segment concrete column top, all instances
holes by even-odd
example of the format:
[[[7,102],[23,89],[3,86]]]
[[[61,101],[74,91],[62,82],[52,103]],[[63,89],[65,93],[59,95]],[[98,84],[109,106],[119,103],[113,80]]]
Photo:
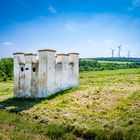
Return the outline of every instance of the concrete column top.
[[[25,53],[21,52],[15,52],[17,53],[13,53],[13,55],[25,55]]]
[[[26,56],[37,56],[37,54],[29,53],[27,54],[24,55]]]
[[[79,53],[68,53],[68,55],[74,54],[75,55],[79,55]]]
[[[56,54],[56,56],[68,56],[68,54]]]
[[[38,52],[56,52],[56,50],[46,49],[41,49],[43,50],[38,50]]]

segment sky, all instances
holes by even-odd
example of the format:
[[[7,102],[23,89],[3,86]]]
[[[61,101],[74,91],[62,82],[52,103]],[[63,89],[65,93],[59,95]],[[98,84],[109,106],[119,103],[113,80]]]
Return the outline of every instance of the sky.
[[[121,52],[121,56],[127,56],[129,50],[131,57],[140,57],[140,0],[74,0],[0,0],[0,58],[5,57],[12,57],[12,53],[14,52],[37,53],[37,50],[42,49],[52,49],[57,50],[57,53],[79,52],[81,58],[86,57],[111,57],[111,49],[114,49],[115,56],[118,56],[118,47],[116,46],[122,45]]]

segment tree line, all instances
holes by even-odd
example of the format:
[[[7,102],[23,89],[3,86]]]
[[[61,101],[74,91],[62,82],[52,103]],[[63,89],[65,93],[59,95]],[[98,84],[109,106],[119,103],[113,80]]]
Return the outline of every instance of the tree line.
[[[128,62],[124,63],[118,63],[122,61],[116,62],[116,60],[114,59],[115,62],[113,62],[103,59],[101,59],[105,61],[101,62],[103,61],[100,62],[95,59],[80,59],[79,65],[80,71],[91,71],[104,70],[108,70],[123,69],[136,68],[140,68],[140,62],[130,62],[132,63]],[[122,62],[124,62],[123,60]],[[108,62],[105,62],[106,61]]]
[[[106,58],[102,57],[97,57],[99,58],[91,58],[96,60],[99,61],[97,60],[106,61],[113,61],[126,62],[135,62],[138,63],[136,62],[140,63],[140,58],[133,58],[129,57],[131,58],[125,57],[104,57]]]
[[[13,58],[4,58],[0,59],[0,81],[12,80],[13,78]]]
[[[126,63],[131,61],[130,60],[125,63],[121,63],[113,62],[113,63],[109,61],[109,62],[104,63],[104,61],[109,60],[111,60],[107,58],[103,59],[104,58],[100,59],[97,59],[99,58],[95,59],[91,58],[92,59],[80,59],[79,62],[79,66],[80,72],[85,71],[91,71],[108,70],[122,69],[135,68],[140,68],[140,58],[138,62],[138,59],[134,59],[137,61],[136,62]],[[3,58],[1,59],[0,60],[0,81],[13,80],[13,58]],[[99,62],[98,60],[104,60],[103,62]],[[113,59],[113,61],[116,61],[116,59]],[[124,60],[121,61],[124,62]]]

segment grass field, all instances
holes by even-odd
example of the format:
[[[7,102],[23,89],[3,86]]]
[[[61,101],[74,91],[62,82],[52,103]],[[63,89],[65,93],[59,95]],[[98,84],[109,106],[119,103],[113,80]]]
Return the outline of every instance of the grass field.
[[[86,72],[80,73],[80,86],[60,93],[55,96],[48,99],[16,99],[12,98],[13,94],[13,82],[0,82],[0,139],[13,140],[42,140],[55,139],[74,140],[74,139],[83,140],[83,139],[90,140],[140,140],[140,69],[128,69],[126,70],[110,70],[106,71]]]
[[[108,61],[98,60],[99,63],[113,63],[122,64],[126,64],[135,63],[133,62],[129,62],[117,61]]]

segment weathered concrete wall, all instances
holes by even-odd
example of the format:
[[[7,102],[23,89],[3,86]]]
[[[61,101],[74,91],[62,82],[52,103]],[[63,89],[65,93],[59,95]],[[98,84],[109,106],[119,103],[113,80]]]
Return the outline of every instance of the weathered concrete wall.
[[[68,77],[69,81],[68,79],[69,84],[68,82],[69,87],[72,87],[74,77],[73,79],[73,71],[74,63],[69,63],[69,79]]]
[[[15,80],[14,84],[15,90],[15,97],[26,97],[43,98],[48,97],[56,93],[57,92],[68,89],[72,87],[78,86],[79,66],[79,54],[75,53],[65,54],[57,54],[55,57],[55,50],[39,50],[39,60],[37,63],[37,57],[35,54],[31,54],[15,53],[14,56],[14,74]],[[21,68],[22,69],[24,70],[22,72]]]
[[[40,97],[45,97],[46,96],[47,88],[47,65],[46,67],[47,61],[47,52],[43,53],[45,52],[39,52],[39,63],[38,78],[38,92],[37,97],[42,98]]]
[[[61,89],[64,90],[69,88],[69,81],[68,83],[69,77],[69,70],[68,72],[69,68],[69,59],[68,55],[64,55],[63,57],[62,55],[62,85]]]
[[[19,97],[23,97],[25,92],[25,64],[24,63],[20,63],[20,67],[19,76],[19,91],[20,89],[19,94],[20,92]]]
[[[62,61],[61,63],[60,61],[56,63],[55,68],[55,91],[57,92],[61,91],[62,83],[61,81],[62,77]]]
[[[79,86],[78,85],[79,81],[78,83],[79,71],[79,54],[77,53],[69,53],[69,64],[71,64],[70,71],[71,69],[70,73],[71,77],[70,79],[71,83],[71,87]]]
[[[36,87],[31,87],[33,86],[32,81],[33,83],[33,71],[32,67],[33,63],[35,63],[37,60],[36,61],[37,57],[36,59],[36,54],[25,54],[25,97],[31,97],[32,95],[32,90]]]
[[[55,52],[57,51],[51,50],[39,50],[39,66],[38,81],[39,79],[38,88],[38,93],[37,97],[41,98],[43,97],[47,97],[51,95],[55,90]]]
[[[72,71],[72,69],[73,71],[72,66],[69,62],[69,55],[67,54],[57,54],[56,63],[56,77],[55,75],[56,83],[57,91],[65,90],[66,89],[71,88],[71,85],[73,81],[70,79],[73,79]]]
[[[32,63],[32,75],[31,88],[31,97],[33,97],[33,98],[37,96],[38,92],[38,66],[37,59],[36,61]]]
[[[17,97],[22,97],[24,93],[24,66],[25,64],[24,53],[18,52],[20,53],[16,53],[12,54],[14,55],[14,96]],[[23,69],[23,71],[20,70]],[[21,64],[23,65],[20,65]]]

